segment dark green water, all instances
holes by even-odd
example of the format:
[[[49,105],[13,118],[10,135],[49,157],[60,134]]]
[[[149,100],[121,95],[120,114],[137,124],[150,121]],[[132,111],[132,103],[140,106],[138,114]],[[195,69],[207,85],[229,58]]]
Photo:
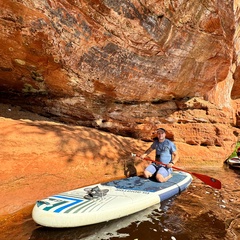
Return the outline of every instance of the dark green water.
[[[11,228],[0,234],[0,240],[28,240],[76,240],[80,239],[91,240],[118,240],[120,239],[131,240],[194,240],[206,239],[213,240],[217,239],[224,240],[240,240],[240,170],[234,170],[224,166],[221,168],[188,169],[189,171],[204,174],[219,179],[222,183],[222,189],[219,190],[211,188],[195,177],[190,187],[179,195],[158,205],[127,217],[112,221],[91,226],[68,229],[52,229],[39,226],[33,222],[30,215],[19,222],[15,222]]]

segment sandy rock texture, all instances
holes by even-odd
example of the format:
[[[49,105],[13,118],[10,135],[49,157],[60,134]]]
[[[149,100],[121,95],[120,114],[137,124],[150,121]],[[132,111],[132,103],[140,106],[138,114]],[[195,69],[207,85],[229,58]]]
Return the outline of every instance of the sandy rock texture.
[[[105,130],[118,135],[150,140],[150,136],[155,129],[163,124],[180,124],[175,130],[185,131],[181,128],[193,128],[192,123],[200,123],[197,128],[201,130],[201,123],[224,124],[238,127],[236,119],[238,105],[234,102],[238,100],[239,62],[239,2],[234,0],[206,1],[158,1],[154,0],[144,1],[76,0],[58,0],[40,1],[34,0],[22,1],[9,0],[0,2],[0,48],[1,52],[0,67],[0,86],[2,99],[20,105],[26,109],[51,117],[63,122]],[[181,107],[188,100],[199,98],[213,105],[216,110],[214,114],[204,106],[198,108],[196,105]],[[201,117],[203,111],[213,119],[207,119]],[[222,114],[222,120],[217,119]],[[217,138],[218,133],[212,137]]]
[[[36,199],[52,193],[112,178],[124,176],[143,169],[143,165],[132,161],[129,153],[143,151],[153,139],[156,128],[161,127],[167,128],[167,137],[175,142],[179,150],[181,164],[185,166],[192,164],[220,165],[232,152],[239,138],[240,119],[239,90],[240,72],[239,1],[229,0],[208,1],[182,0],[171,1],[141,0],[120,1],[104,0],[6,0],[0,2],[0,96],[1,110],[0,119],[1,137],[0,159],[2,164],[0,170],[1,190],[3,198],[0,214],[7,214],[33,203]],[[14,197],[21,194],[22,199]]]
[[[4,104],[0,104],[1,110],[0,125],[1,133],[0,138],[1,142],[0,155],[1,166],[0,171],[0,190],[2,198],[0,210],[1,216],[7,215],[34,204],[36,200],[41,199],[52,194],[95,183],[142,173],[144,167],[150,162],[146,161],[141,161],[131,156],[131,153],[141,154],[150,146],[151,142],[147,142],[130,138],[119,136],[90,128],[63,124],[27,111],[21,109],[21,107]],[[185,143],[181,140],[184,134],[190,131],[187,129],[181,134],[174,135],[175,141],[179,152],[180,158],[177,166],[185,169],[189,166],[210,166],[215,167],[222,166],[224,159],[220,158],[223,154],[224,149],[220,146],[205,147],[207,137],[210,133],[209,128],[205,128],[205,138],[193,138],[199,134],[197,125],[192,131],[192,135],[188,135],[189,142]],[[219,127],[219,136],[225,136],[225,141],[230,140],[228,130],[224,125]],[[171,133],[178,132],[173,128],[169,127],[167,135],[171,138]],[[219,159],[210,159],[211,152],[219,155]],[[154,152],[149,156],[154,160]],[[201,141],[203,146],[198,146]],[[216,131],[215,128],[210,131]]]
[[[0,159],[1,163],[0,174],[0,190],[2,198],[0,210],[0,215],[12,213],[33,204],[38,199],[44,198],[50,194],[56,193],[83,186],[115,178],[128,176],[141,173],[144,164],[131,157],[132,152],[142,152],[149,144],[129,138],[126,138],[84,127],[69,126],[64,124],[54,122],[31,113],[19,111],[19,107],[12,107],[8,105],[1,105],[1,113],[6,112],[8,116],[13,116],[13,118],[4,117],[0,117],[1,138]]]

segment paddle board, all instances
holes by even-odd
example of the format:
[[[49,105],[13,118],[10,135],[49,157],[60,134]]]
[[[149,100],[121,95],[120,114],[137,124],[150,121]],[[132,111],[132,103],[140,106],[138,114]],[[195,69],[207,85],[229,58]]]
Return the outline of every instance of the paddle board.
[[[240,168],[240,158],[236,157],[234,158],[228,159],[227,162],[230,167],[236,168]]]
[[[164,183],[158,182],[138,176],[93,185],[65,192],[51,196],[36,202],[32,212],[32,217],[35,222],[43,226],[59,228],[76,227],[94,224],[120,218],[140,211],[163,201],[175,195],[179,194],[191,184],[192,176],[188,173],[177,171],[172,172],[173,177]]]

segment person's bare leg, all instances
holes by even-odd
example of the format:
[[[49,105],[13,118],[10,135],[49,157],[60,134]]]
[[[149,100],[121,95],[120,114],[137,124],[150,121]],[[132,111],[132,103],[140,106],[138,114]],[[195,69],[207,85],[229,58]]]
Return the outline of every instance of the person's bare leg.
[[[145,170],[144,173],[144,177],[147,178],[148,178],[152,177],[152,175],[149,171]]]
[[[156,177],[157,181],[161,182],[165,182],[171,178],[172,176],[172,174],[171,174],[164,178],[161,174],[157,174]]]

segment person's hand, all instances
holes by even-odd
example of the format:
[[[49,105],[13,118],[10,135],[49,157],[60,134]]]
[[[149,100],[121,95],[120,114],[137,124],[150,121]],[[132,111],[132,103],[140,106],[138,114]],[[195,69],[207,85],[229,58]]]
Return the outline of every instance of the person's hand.
[[[167,164],[167,168],[172,168],[174,164],[170,162],[170,163]]]
[[[141,155],[140,158],[142,159],[146,158],[147,154],[145,153]]]

